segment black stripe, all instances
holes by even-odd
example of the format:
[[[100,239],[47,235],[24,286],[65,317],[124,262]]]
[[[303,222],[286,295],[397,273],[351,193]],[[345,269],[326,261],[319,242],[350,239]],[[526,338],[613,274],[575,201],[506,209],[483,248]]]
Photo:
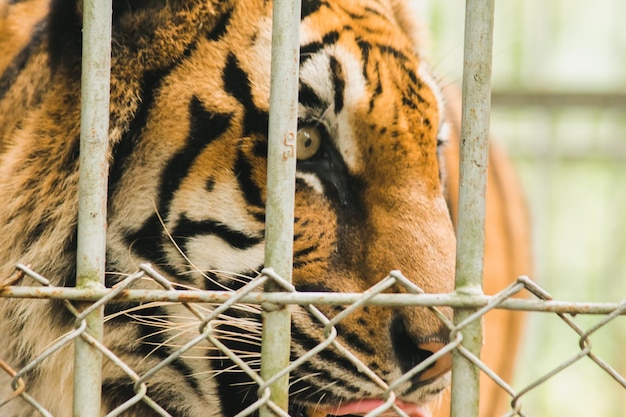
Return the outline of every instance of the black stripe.
[[[49,43],[50,65],[54,69],[61,64],[65,65],[69,68],[80,68],[82,44],[82,20],[76,10],[76,2],[68,0],[52,0],[50,6],[49,23],[50,39]]]
[[[188,146],[190,146],[192,141],[196,141],[198,146],[202,149],[211,143],[225,132],[228,128],[230,124],[231,114],[209,112],[204,107],[198,97],[194,95],[191,100],[189,105],[190,119],[190,129],[188,141]]]
[[[324,1],[316,0],[303,0],[301,7],[301,20],[318,11],[322,6],[327,7],[329,6],[328,2]]]
[[[224,289],[223,286],[225,285],[215,272],[208,271],[204,274],[208,277],[204,279],[204,289],[208,291],[220,291]]]
[[[189,134],[185,146],[174,155],[170,160],[162,174],[161,183],[160,202],[159,207],[161,216],[165,219],[169,213],[169,204],[174,194],[178,189],[183,180],[189,173],[195,161],[207,146],[225,133],[230,126],[232,115],[230,114],[208,112],[197,97],[193,96],[189,104],[190,120]]]
[[[416,91],[414,87],[411,85],[405,87],[406,93],[408,96],[417,98],[417,101],[421,104],[427,103],[426,102],[426,101],[419,91]]]
[[[205,147],[224,133],[230,125],[231,114],[210,113],[204,109],[198,98],[194,96],[189,103],[190,119],[190,130],[186,145],[172,157],[162,174],[159,201],[159,215],[166,219],[169,212],[169,204],[175,192],[195,161]],[[138,138],[146,123],[148,115],[154,100],[154,95],[165,76],[171,69],[146,75],[144,88],[146,92],[143,105],[140,109],[128,132],[114,151],[116,156],[112,167],[109,193],[113,193],[125,168],[125,160],[131,156]],[[168,273],[176,274],[175,270],[167,264],[163,248],[164,241],[163,228],[156,214],[152,214],[137,231],[129,231],[126,235],[126,242],[132,246],[134,252],[156,264],[161,264]],[[184,276],[177,277],[184,280]]]
[[[383,53],[389,54],[398,60],[403,71],[408,75],[412,82],[414,84],[419,86],[421,83],[414,70],[403,64],[412,61],[409,57],[399,50],[387,45],[376,45],[377,48]]]
[[[173,277],[176,277],[176,282],[191,284],[195,282],[190,274],[181,274],[174,267],[168,259],[163,246],[170,243],[168,238],[163,232],[163,227],[156,214],[152,214],[137,231],[127,231],[124,235],[127,243],[132,252],[140,256],[149,261],[163,271]],[[108,271],[117,271],[120,269],[115,269],[109,268]]]
[[[268,145],[267,140],[257,140],[254,142],[253,151],[253,155],[260,158],[267,158],[268,150]]]
[[[344,99],[345,81],[343,77],[344,75],[341,65],[334,56],[330,56],[330,62],[329,62],[332,80],[334,87],[334,110],[335,114],[340,113],[343,108],[344,104]]]
[[[217,41],[226,34],[230,20],[232,16],[232,7],[224,12],[209,33],[207,33],[206,37],[208,40]]]
[[[319,244],[312,244],[312,245],[300,250],[294,252],[294,258],[303,257],[308,255],[314,252],[319,248]],[[297,241],[301,236],[302,235],[294,235],[294,241]]]
[[[362,387],[349,384],[347,380],[341,379],[327,370],[316,367],[309,361],[301,365],[296,369],[294,377],[313,375],[315,375],[315,379],[324,386],[328,386],[330,383],[335,384],[343,390],[347,391],[353,394],[364,394],[365,392]],[[331,392],[323,390],[314,393],[306,398],[310,399],[315,398],[320,399],[324,398],[324,402],[331,403],[340,403],[342,400]],[[305,385],[316,385],[307,379]],[[356,369],[355,365],[351,364],[351,369],[357,370]],[[291,359],[292,363],[298,357],[292,357]]]
[[[239,149],[233,170],[234,168],[234,175],[237,180],[239,187],[243,194],[243,196],[247,203],[251,205],[262,209],[265,207],[265,203],[262,197],[262,191],[258,184],[255,183],[252,177],[253,167],[243,153]]]
[[[370,78],[368,76],[367,73],[367,68],[369,61],[369,57],[372,46],[369,42],[363,40],[359,40],[357,43],[361,51],[362,57],[363,68],[362,69],[363,75],[366,80]]]
[[[188,218],[186,215],[182,214],[179,218],[172,232],[174,239],[181,242],[182,246],[184,247],[189,238],[201,235],[214,235],[220,238],[226,242],[232,247],[243,250],[248,249],[262,241],[262,236],[253,236],[231,228],[225,224],[212,220],[194,221]]]
[[[205,184],[205,189],[206,191],[211,192],[214,190],[216,182],[215,178],[212,176],[210,176],[206,179]]]
[[[15,82],[21,72],[26,66],[30,57],[35,54],[37,49],[41,46],[44,41],[46,32],[46,21],[44,20],[37,24],[34,29],[29,42],[13,59],[11,63],[0,76],[0,100],[2,100],[8,91]]]
[[[348,330],[346,326],[340,323],[335,325],[338,332],[338,336],[345,340],[349,345],[366,354],[373,356],[378,352],[371,348],[370,344],[366,341],[358,334]]]
[[[345,358],[339,355],[331,348],[326,348],[317,354],[314,361],[319,361],[325,365],[324,368],[316,367],[311,366],[309,361],[298,368],[298,372],[305,374],[315,373],[319,374],[318,378],[322,379],[328,382],[337,381],[338,376],[330,373],[327,369],[337,369],[346,372],[354,371],[355,375],[357,372],[355,365]],[[308,351],[316,347],[321,341],[311,339],[311,338],[297,327],[294,322],[291,327],[292,337],[292,343],[300,345],[304,349]],[[353,385],[347,381],[342,380],[340,386],[345,389],[351,392],[357,393],[361,391],[360,387]],[[298,358],[292,353],[292,362]],[[302,372],[306,369],[306,372]]]
[[[181,59],[166,67],[147,71],[143,75],[138,94],[141,98],[138,107],[134,113],[135,117],[130,122],[127,129],[126,127],[119,142],[114,145],[112,153],[113,155],[111,166],[109,168],[109,202],[117,187],[118,183],[127,167],[127,165],[132,159],[135,148],[139,142],[155,102],[155,98],[158,94],[164,81],[181,63],[185,59],[182,57],[189,57],[196,48],[198,44],[192,42],[183,52]]]
[[[381,52],[382,53],[390,54],[391,55],[402,62],[405,62],[409,60],[409,59],[404,53],[399,50],[388,45],[383,45],[377,44],[376,46]],[[416,78],[413,82],[417,82]]]
[[[181,401],[182,396],[176,392],[176,385],[171,383],[166,384],[147,381],[148,388],[147,395],[172,416],[181,417],[191,417],[190,410],[193,408]],[[129,400],[136,395],[134,388],[134,383],[123,380],[107,378],[102,381],[102,398],[106,405],[107,411],[109,411]],[[133,412],[133,415],[150,416],[155,415],[155,411],[141,400],[130,408],[124,415],[128,415],[129,412]]]
[[[331,31],[324,35],[321,42],[313,42],[300,46],[300,65],[302,66],[308,59],[327,46],[335,44],[338,40],[340,36],[340,33],[336,31]]]
[[[376,10],[370,7],[365,7],[364,10],[366,13],[363,15],[365,16],[368,14],[373,15],[377,17],[381,18],[385,20],[389,20],[387,18]]]
[[[235,97],[244,106],[244,121],[243,119],[244,136],[249,136],[254,133],[258,133],[266,136],[268,132],[269,115],[267,111],[262,111],[254,104],[250,82],[248,75],[239,65],[236,57],[232,52],[227,56],[227,61],[222,75],[225,91]]]
[[[328,258],[324,257],[315,257],[317,258],[306,259],[308,260],[300,261],[294,260],[293,263],[293,269],[296,270],[301,268],[305,266],[309,266],[315,263],[322,263],[319,267],[323,268],[326,265],[326,261],[328,261]]]
[[[233,370],[218,373],[215,378],[217,385],[218,396],[221,400],[222,415],[226,417],[233,417],[255,401],[256,402],[258,385],[254,384],[249,376],[248,376],[228,358],[223,353],[216,353],[211,361],[212,369],[221,370],[235,366]],[[237,340],[229,339],[220,340],[232,350],[236,352],[260,352],[260,346],[256,344],[247,342],[243,339]],[[226,325],[219,325],[216,330],[221,330],[228,332],[241,333],[241,329],[234,326]],[[239,316],[238,310],[228,310],[226,314],[229,315]]]
[[[290,376],[291,381],[289,388],[290,392],[298,392],[298,394],[293,396],[294,399],[301,399],[311,404],[324,402],[326,404],[341,404],[343,399],[328,391],[323,387],[328,387],[331,382],[338,387],[343,388],[343,384],[338,384],[340,381],[330,376],[328,372],[319,370],[311,366],[310,362],[305,362],[293,371]],[[294,417],[307,416],[306,412],[302,414],[295,413],[298,408],[298,404],[294,401],[290,406],[290,415]]]
[[[349,360],[338,354],[331,348],[326,348],[317,354],[325,365],[334,364],[333,368],[350,371],[351,370],[356,370],[354,365]],[[322,342],[322,340],[313,340],[302,330],[293,323],[291,331],[292,333],[292,340],[304,349],[308,351],[314,348]]]
[[[300,49],[299,62],[301,67],[315,54],[321,50],[325,45],[321,42],[312,42],[301,46]]]
[[[418,108],[416,103],[409,97],[404,94],[403,93],[402,100],[402,105],[410,108],[414,110],[417,110]]]
[[[414,100],[416,98],[418,103],[424,103],[426,102],[419,92],[412,86],[415,85],[420,89],[421,83],[414,70],[404,65],[409,59],[404,53],[394,48],[387,46],[375,45],[383,53],[389,54],[401,62],[399,65],[404,73],[410,78],[412,84],[399,86],[400,91],[403,91],[403,104],[415,109],[417,106]],[[378,66],[375,72],[379,71]],[[378,94],[381,91],[377,90]]]
[[[70,142],[68,152],[65,153],[63,162],[61,162],[62,166],[69,172],[76,172],[72,169],[78,168],[77,167],[80,155],[80,135],[76,135]],[[68,105],[68,107],[78,108],[79,106],[77,103],[76,106]],[[79,98],[73,95],[72,99]]]
[[[254,219],[260,223],[265,223],[265,212],[254,212],[256,213],[251,213]]]
[[[155,97],[165,79],[177,65],[172,66],[158,70],[146,72],[143,77],[140,88],[140,94],[139,106],[135,113],[135,117],[131,121],[127,130],[125,130],[119,142],[116,143],[112,151],[113,158],[109,170],[109,179],[108,183],[110,200],[117,187],[118,183],[127,167],[127,162],[132,156],[133,152],[146,125],[148,117],[155,101]]]
[[[318,282],[317,284],[307,283],[309,284],[300,285],[296,285],[296,290],[299,292],[332,292],[332,291],[329,287],[325,286]]]
[[[337,43],[338,40],[341,34],[337,31],[330,31],[323,36],[322,41],[323,44],[328,46]]]
[[[105,378],[102,382],[102,387],[101,389],[103,402],[107,410],[112,410],[136,395],[134,388],[134,383],[124,380],[109,378]],[[142,414],[148,415],[151,411],[147,405],[142,402],[139,402],[129,409],[135,412],[140,408]]]
[[[299,103],[308,108],[313,109],[325,109],[327,106],[317,94],[312,87],[305,83],[301,81],[299,91]]]

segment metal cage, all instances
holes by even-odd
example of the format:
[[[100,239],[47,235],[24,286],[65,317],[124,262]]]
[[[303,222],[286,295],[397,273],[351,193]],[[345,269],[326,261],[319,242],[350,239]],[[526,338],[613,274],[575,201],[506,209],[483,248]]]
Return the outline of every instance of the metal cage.
[[[21,377],[67,343],[75,343],[74,415],[78,417],[100,416],[101,366],[103,357],[115,363],[135,381],[136,396],[109,414],[115,417],[138,401],[143,401],[161,415],[169,415],[146,395],[146,382],[150,376],[185,352],[192,345],[182,347],[145,375],[138,375],[102,344],[103,307],[109,300],[162,301],[182,302],[202,323],[196,340],[208,339],[222,349],[212,334],[211,319],[233,304],[241,302],[262,304],[264,311],[262,352],[272,351],[272,360],[262,359],[261,372],[257,373],[224,346],[222,350],[259,384],[259,401],[240,414],[247,415],[259,408],[262,417],[273,415],[287,416],[288,372],[319,351],[332,344],[386,392],[387,403],[367,415],[372,417],[390,409],[406,417],[394,404],[394,387],[447,353],[453,352],[452,389],[452,417],[478,417],[479,373],[484,372],[512,396],[512,409],[508,415],[524,415],[519,400],[522,395],[582,357],[589,357],[626,388],[626,379],[591,351],[589,336],[605,324],[626,312],[626,303],[570,303],[552,300],[550,295],[527,278],[522,277],[495,296],[485,296],[481,290],[490,99],[490,87],[494,0],[467,0],[466,13],[461,172],[456,278],[456,291],[451,294],[425,294],[397,271],[391,271],[387,277],[364,294],[326,293],[297,293],[291,282],[291,276],[295,164],[295,144],[298,66],[298,30],[300,11],[299,1],[274,0],[273,39],[266,237],[266,270],[238,292],[191,291],[177,292],[169,281],[147,264],[114,289],[104,288],[109,87],[112,0],[84,0],[80,196],[76,288],[52,288],[46,279],[23,265],[18,265],[18,274],[27,274],[41,285],[30,287],[13,286],[8,281],[0,287],[2,297],[63,299],[76,317],[76,328],[23,368],[16,371],[0,360],[3,370],[13,377],[14,396],[21,396],[44,416],[50,415],[28,392],[28,388]],[[451,330],[451,343],[389,386],[335,340],[337,323],[354,309],[366,304],[427,306],[436,311],[440,305],[455,308],[454,322],[439,316]],[[522,390],[515,390],[480,361],[481,317],[493,308],[557,313],[580,337],[580,352]],[[326,340],[299,360],[289,364],[289,337],[290,319],[286,304],[301,304],[324,325]],[[586,331],[578,327],[567,314],[605,314],[596,325]],[[163,290],[135,290],[126,288],[141,277],[147,277],[162,285]],[[321,303],[348,306],[331,321],[313,306]],[[195,308],[193,302],[212,302],[222,304],[209,317]],[[405,294],[383,294],[390,285],[401,285],[407,290]],[[525,289],[534,295],[535,299],[512,299],[513,295]],[[76,309],[68,300],[79,301]],[[266,290],[262,293],[253,291],[262,287]]]

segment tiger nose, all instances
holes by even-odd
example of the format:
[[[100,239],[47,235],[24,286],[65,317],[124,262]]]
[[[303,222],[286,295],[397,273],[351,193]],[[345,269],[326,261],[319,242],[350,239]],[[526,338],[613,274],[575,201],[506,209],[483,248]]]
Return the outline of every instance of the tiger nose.
[[[420,373],[419,378],[420,380],[425,381],[437,378],[451,370],[452,364],[452,356],[450,352],[447,352],[437,359],[434,364],[430,365],[424,372]],[[437,341],[429,341],[429,342],[417,345],[417,348],[426,359],[435,354],[445,347],[447,344]]]
[[[401,370],[406,373],[438,352],[446,346],[442,337],[438,336],[423,338],[413,336],[408,332],[403,320],[397,317],[391,324],[391,339],[393,348]],[[441,376],[450,370],[452,361],[451,354],[447,352],[419,373],[419,380],[424,381],[430,380]]]

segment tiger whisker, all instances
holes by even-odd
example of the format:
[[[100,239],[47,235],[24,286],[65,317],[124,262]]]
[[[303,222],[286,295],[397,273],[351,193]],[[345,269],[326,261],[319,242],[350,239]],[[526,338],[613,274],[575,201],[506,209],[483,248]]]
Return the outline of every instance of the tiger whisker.
[[[241,337],[238,337],[234,336],[232,337],[219,337],[220,340],[228,340],[232,341],[239,342],[241,341]],[[252,346],[261,346],[261,342],[259,341],[246,341],[246,344],[248,344]]]
[[[308,397],[309,398],[316,394],[322,391],[322,395],[319,400],[320,401],[321,401],[330,388],[338,384],[337,380],[333,381],[332,381],[325,385],[317,389],[309,394]],[[319,401],[318,403],[319,406]]]
[[[223,356],[219,356],[197,355],[185,355],[180,356],[183,358],[191,360],[214,360],[223,359]],[[243,359],[250,359],[259,358],[260,354],[252,352],[247,354],[243,353],[240,353],[236,356]],[[214,351],[218,351],[217,347],[212,346],[211,349]]]
[[[314,373],[302,376],[301,377],[291,381],[289,382],[290,387],[299,382],[305,381],[321,375],[321,372],[316,372],[318,373]],[[311,388],[307,386],[291,393],[290,394],[291,396],[299,394],[303,392],[305,392]]]
[[[232,291],[232,289],[225,285],[214,280],[195,264],[184,252],[177,243],[169,231],[165,223],[156,206],[153,201],[154,211],[168,239],[172,243],[176,250],[184,259],[188,264],[190,266],[205,279],[212,282],[219,287],[226,291]],[[242,265],[247,269],[251,270],[258,274],[260,273],[253,267],[245,263],[237,257],[225,251],[223,255],[237,262]],[[250,277],[240,276],[247,278],[246,281],[238,281],[241,282],[248,282]],[[189,273],[193,271],[188,271]]]
[[[206,279],[211,280],[207,275],[203,273],[201,269],[196,266],[188,257],[180,247],[175,240],[169,231],[161,215],[160,214],[158,209],[153,201],[154,210],[159,222],[161,225],[168,238],[177,251],[185,260],[188,264],[192,267]],[[216,282],[216,284],[222,287],[226,290],[228,290],[228,288]]]
[[[130,312],[139,311],[150,308],[164,306],[172,303],[164,302],[157,301],[155,302],[150,302],[145,304],[141,304],[128,309],[107,315],[104,319],[105,322],[119,317],[125,315],[129,315]]]

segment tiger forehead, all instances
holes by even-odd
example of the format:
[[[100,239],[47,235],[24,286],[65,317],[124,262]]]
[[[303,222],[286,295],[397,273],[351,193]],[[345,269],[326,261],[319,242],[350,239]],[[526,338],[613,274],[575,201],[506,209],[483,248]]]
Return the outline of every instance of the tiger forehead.
[[[438,128],[440,110],[442,106],[441,93],[427,66],[420,60],[416,50],[417,41],[396,22],[392,13],[373,1],[365,8],[361,1],[358,8],[354,6],[355,2],[348,1],[321,6],[314,16],[303,18],[301,30],[301,67],[300,71],[301,91],[301,118],[322,119],[329,129],[335,144],[351,172],[358,173],[364,169],[362,162],[365,143],[362,139],[365,124],[398,137],[406,135],[420,141],[433,141],[433,130]],[[308,96],[303,100],[303,87],[307,94],[315,96],[316,100],[311,100]]]
[[[363,2],[343,1],[330,4],[325,2],[321,3],[320,8],[313,16],[303,16],[300,34],[301,54],[304,58],[324,47],[338,44],[355,56],[362,56],[367,61],[369,51],[373,49],[382,49],[398,58],[409,59],[418,58],[413,54],[414,46],[407,33],[403,31],[390,13],[375,2],[367,2],[369,7],[364,7]]]

